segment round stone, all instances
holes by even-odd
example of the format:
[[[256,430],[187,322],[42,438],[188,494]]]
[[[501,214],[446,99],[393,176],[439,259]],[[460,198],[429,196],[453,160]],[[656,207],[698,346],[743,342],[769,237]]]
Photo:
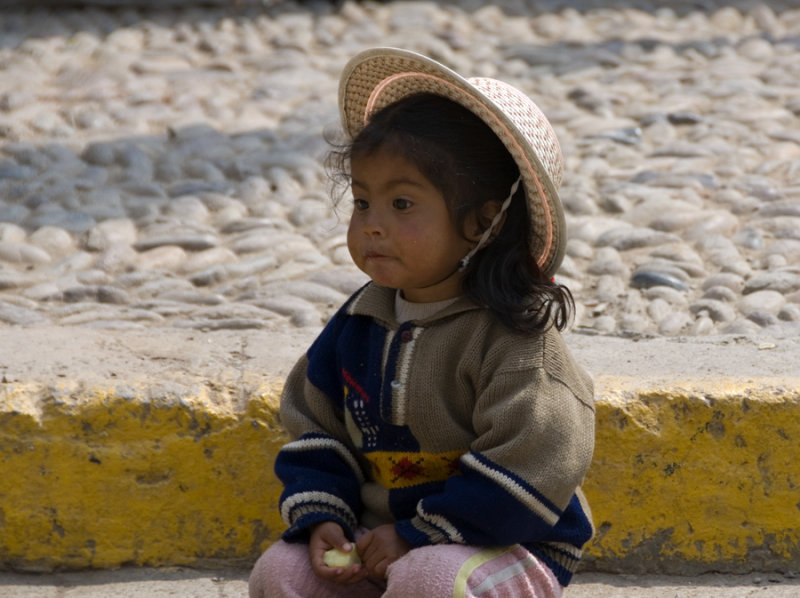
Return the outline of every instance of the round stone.
[[[746,315],[756,311],[763,311],[774,314],[777,314],[786,302],[785,297],[779,292],[771,290],[759,290],[746,295],[738,302],[738,307],[741,312]]]

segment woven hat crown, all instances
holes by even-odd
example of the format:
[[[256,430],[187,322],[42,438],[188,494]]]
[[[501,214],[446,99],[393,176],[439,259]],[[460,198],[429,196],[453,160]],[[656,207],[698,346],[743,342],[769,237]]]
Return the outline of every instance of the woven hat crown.
[[[564,216],[557,190],[563,176],[563,160],[558,140],[548,120],[533,100],[512,86],[496,79],[486,78],[466,79],[439,63],[413,52],[391,48],[376,48],[361,53],[352,59],[344,69],[339,87],[339,104],[344,130],[354,138],[367,123],[373,113],[409,95],[425,92],[445,97],[464,106],[487,124],[500,139],[518,166],[528,200],[534,243],[534,256],[541,270],[547,275],[553,276],[563,258],[566,241]]]

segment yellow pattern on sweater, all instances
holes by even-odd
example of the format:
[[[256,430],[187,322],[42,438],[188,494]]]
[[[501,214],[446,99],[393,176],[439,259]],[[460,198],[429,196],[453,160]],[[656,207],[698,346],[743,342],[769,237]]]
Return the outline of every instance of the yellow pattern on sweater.
[[[365,453],[364,457],[371,463],[372,478],[387,489],[405,488],[426,483],[443,481],[459,473],[458,462],[464,451],[458,450],[440,453],[379,451]]]

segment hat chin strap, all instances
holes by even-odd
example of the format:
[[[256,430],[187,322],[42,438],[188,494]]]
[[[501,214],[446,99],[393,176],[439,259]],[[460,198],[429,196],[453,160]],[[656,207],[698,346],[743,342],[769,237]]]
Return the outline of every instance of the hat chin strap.
[[[484,232],[475,247],[463,258],[459,262],[458,272],[463,272],[468,266],[470,261],[475,254],[487,244],[495,228],[499,223],[509,206],[514,195],[518,189],[522,179],[521,174],[512,185],[509,194],[502,204],[500,209],[493,219],[489,226]]]

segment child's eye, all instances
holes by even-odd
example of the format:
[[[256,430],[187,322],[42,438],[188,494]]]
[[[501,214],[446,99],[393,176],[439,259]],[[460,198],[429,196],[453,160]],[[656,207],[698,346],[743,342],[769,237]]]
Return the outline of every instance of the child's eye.
[[[354,201],[354,209],[357,211],[362,211],[366,210],[369,206],[369,204],[366,200],[355,198]]]
[[[412,206],[412,202],[410,200],[402,198],[398,198],[393,201],[393,207],[398,210],[407,210]]]

